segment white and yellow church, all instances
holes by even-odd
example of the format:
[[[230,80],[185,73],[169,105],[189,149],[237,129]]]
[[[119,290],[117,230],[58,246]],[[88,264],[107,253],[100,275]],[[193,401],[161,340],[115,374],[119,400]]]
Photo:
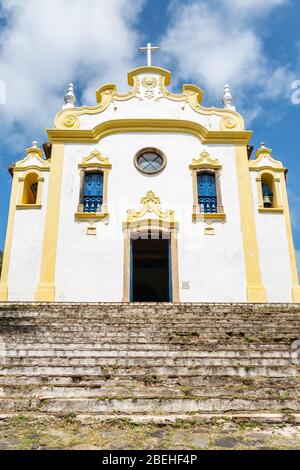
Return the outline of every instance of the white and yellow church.
[[[26,151],[26,155],[11,167],[12,188],[0,290],[0,299],[5,301],[148,302],[300,302],[300,293],[286,187],[286,170],[281,162],[271,157],[271,150],[262,144],[253,159],[249,142],[252,132],[245,130],[243,117],[235,109],[229,87],[225,86],[222,108],[201,106],[203,91],[195,85],[183,85],[181,94],[169,92],[171,76],[169,71],[151,65],[148,45],[148,65],[128,72],[129,93],[118,93],[114,84],[107,84],[96,90],[97,105],[77,107],[73,86],[69,87],[63,108],[57,114],[53,128],[48,130],[49,143],[40,148],[35,141]]]

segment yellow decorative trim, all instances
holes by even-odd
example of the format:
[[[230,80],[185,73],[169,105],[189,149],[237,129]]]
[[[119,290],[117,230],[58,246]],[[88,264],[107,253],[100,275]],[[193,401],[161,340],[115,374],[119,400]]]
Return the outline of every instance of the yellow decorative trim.
[[[95,150],[88,155],[90,156],[85,157],[82,161],[78,166],[80,168],[85,168],[96,167],[106,169],[111,169],[111,165],[109,162],[109,158],[103,157],[101,153],[99,151]]]
[[[284,212],[284,208],[282,207],[273,207],[271,208],[259,207],[259,212],[262,213],[282,213]]]
[[[13,172],[24,172],[26,169],[26,172],[33,170],[33,171],[37,170],[35,171],[49,172],[50,170],[50,166],[44,167],[46,166],[42,167],[35,165],[29,165],[31,166],[17,167],[13,167]]]
[[[162,226],[175,228],[176,224],[174,217],[174,210],[168,210],[163,212],[160,207],[160,198],[156,196],[153,191],[148,191],[145,197],[142,198],[141,201],[142,206],[140,210],[127,210],[127,219],[122,228],[126,228],[144,225],[148,225],[152,223],[158,223]],[[153,217],[148,217],[149,213]]]
[[[135,85],[135,80],[138,75],[147,74],[157,74],[163,77],[164,78],[164,82],[167,86],[170,84],[171,80],[171,74],[168,70],[158,67],[153,66],[149,67],[150,66],[146,66],[142,67],[139,67],[134,69],[128,73],[128,83],[131,87]]]
[[[247,150],[246,146],[239,145],[236,149],[236,157],[238,184],[240,205],[241,220],[241,224],[243,239],[247,285],[247,298],[248,302],[266,302],[267,298],[266,291],[263,285],[261,276],[258,245],[256,234],[251,188],[251,184],[249,171]]]
[[[257,152],[255,160],[249,160],[249,169],[253,171],[262,171],[267,170],[279,172],[286,172],[286,170],[283,166],[282,162],[279,161],[272,158],[271,153],[272,153],[272,149],[264,147],[260,147]]]
[[[292,278],[293,285],[292,290],[292,298],[294,303],[300,303],[300,294],[299,279],[296,260],[293,237],[290,214],[289,207],[288,197],[286,187],[286,183],[285,176],[282,172],[280,175],[280,180],[282,195],[283,204],[284,210],[286,231],[287,237],[289,254],[290,258],[290,262]]]
[[[201,115],[213,116],[214,115],[221,118],[219,126],[221,131],[244,130],[245,128],[244,120],[242,116],[234,110],[212,107],[209,108],[201,106],[202,98],[204,94],[203,90],[194,85],[186,84],[183,85],[181,94],[170,93],[166,88],[167,83],[165,82],[165,78],[161,75],[159,83],[161,95],[155,100],[158,101],[163,98],[178,102],[182,102],[189,105],[195,112]]]
[[[101,123],[91,130],[48,129],[48,134],[50,142],[55,143],[66,143],[70,142],[89,143],[97,143],[105,137],[120,133],[152,132],[163,133],[173,133],[184,132],[196,136],[203,144],[219,144],[223,143],[230,144],[247,144],[252,135],[252,131],[241,131],[237,130],[229,131],[216,131],[208,130],[196,122],[176,119],[120,119],[118,120],[112,120]]]
[[[224,223],[226,220],[226,214],[224,213],[201,213],[199,212],[199,208],[198,206],[194,208],[192,216],[192,220],[193,222],[204,221],[221,221]]]
[[[275,168],[271,166],[263,166],[257,167],[259,166],[253,166],[251,163],[249,166],[249,170],[253,171],[262,172],[264,171],[267,172],[285,173],[284,174],[286,173],[286,168]],[[251,162],[252,164],[252,161]]]
[[[82,212],[78,212],[76,213],[75,214],[75,219],[78,220],[98,220],[103,219],[109,217],[109,213],[106,212],[102,213],[103,212],[95,213]]]
[[[12,244],[13,232],[15,216],[16,205],[18,190],[18,179],[15,174],[13,177],[11,194],[8,219],[6,235],[6,239],[3,257],[3,261],[2,268],[0,286],[0,301],[7,301],[9,293],[8,290],[8,282],[9,270],[11,255]]]
[[[36,291],[35,298],[36,301],[55,301],[55,277],[56,255],[58,234],[59,216],[60,203],[61,197],[62,179],[64,156],[64,146],[62,143],[53,145],[52,150],[52,159],[50,176],[49,181],[48,195],[43,244],[41,266],[39,283]]]
[[[32,209],[41,209],[42,207],[42,205],[40,204],[17,204],[16,207],[16,209],[21,209],[25,210]]]
[[[62,129],[77,130],[80,126],[79,116],[86,115],[94,115],[102,113],[108,108],[111,103],[114,104],[115,101],[126,101],[135,98],[141,100],[137,95],[139,85],[139,81],[136,80],[132,90],[126,94],[117,93],[117,89],[115,84],[107,84],[103,86],[96,91],[96,98],[99,105],[93,106],[84,106],[75,108],[65,109],[59,112],[56,116],[54,124],[56,129]]]
[[[26,156],[21,160],[17,162],[13,167],[13,172],[19,172],[31,170],[46,171],[50,171],[50,164],[49,160],[42,159],[43,154],[42,150],[36,147],[31,147],[26,150]],[[34,163],[31,161],[34,160]]]
[[[192,159],[192,164],[188,167],[192,170],[205,169],[221,169],[222,167],[218,159],[214,159],[210,157],[209,153],[207,151],[203,151],[198,159]]]
[[[169,71],[159,67],[140,67],[133,70],[128,73],[128,82],[132,89],[130,92],[123,94],[117,92],[117,88],[115,84],[110,83],[103,86],[97,90],[96,95],[98,105],[94,106],[86,106],[75,108],[65,109],[59,112],[55,119],[55,129],[61,129],[78,130],[80,126],[79,117],[83,115],[92,115],[99,114],[105,111],[111,103],[116,107],[115,102],[129,100],[133,98],[143,100],[139,93],[139,89],[141,84],[140,75],[147,75],[143,79],[147,89],[149,85],[157,87],[157,79],[153,74],[159,75],[158,84],[160,96],[156,98],[157,101],[163,98],[178,102],[182,102],[184,106],[187,104],[198,114],[208,116],[216,116],[220,117],[219,130],[224,132],[241,131],[245,130],[244,121],[241,115],[235,111],[230,109],[213,107],[207,108],[200,105],[204,91],[195,85],[189,84],[183,84],[181,95],[169,92],[166,87],[170,84],[171,76]],[[151,97],[154,96],[153,90],[147,93],[151,93]],[[151,77],[151,82],[148,83]]]

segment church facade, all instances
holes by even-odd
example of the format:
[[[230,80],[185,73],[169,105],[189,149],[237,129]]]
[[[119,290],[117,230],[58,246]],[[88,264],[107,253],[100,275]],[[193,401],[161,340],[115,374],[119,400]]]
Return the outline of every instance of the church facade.
[[[40,301],[125,302],[148,301],[183,302],[300,302],[300,293],[286,187],[286,170],[281,162],[273,158],[270,149],[263,144],[252,158],[249,143],[252,133],[245,129],[243,117],[234,109],[229,88],[225,88],[222,108],[201,106],[203,91],[195,85],[183,85],[182,93],[176,94],[169,91],[170,73],[162,68],[148,66],[135,69],[127,74],[131,90],[125,94],[118,93],[115,85],[109,84],[97,89],[97,105],[77,107],[72,85],[65,99],[65,106],[56,116],[54,127],[48,130],[49,144],[44,146],[44,152],[34,143],[11,169],[13,179],[6,241],[0,289],[0,299],[11,301]]]

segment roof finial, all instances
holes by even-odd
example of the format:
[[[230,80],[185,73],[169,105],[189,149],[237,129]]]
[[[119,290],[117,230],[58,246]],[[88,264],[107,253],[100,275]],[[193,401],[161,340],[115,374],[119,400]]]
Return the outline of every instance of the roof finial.
[[[235,110],[235,106],[233,104],[233,98],[231,94],[230,88],[228,84],[227,83],[224,87],[224,95],[222,101],[224,105],[225,109],[226,108]]]
[[[67,93],[64,98],[65,104],[64,106],[63,104],[63,109],[76,107],[75,106],[77,100],[74,91],[74,87],[73,83],[70,83],[68,87]]]
[[[33,148],[37,149],[38,147],[38,141],[33,141],[32,144],[32,148]]]
[[[265,149],[266,147],[265,142],[261,142],[260,147],[261,149]]]

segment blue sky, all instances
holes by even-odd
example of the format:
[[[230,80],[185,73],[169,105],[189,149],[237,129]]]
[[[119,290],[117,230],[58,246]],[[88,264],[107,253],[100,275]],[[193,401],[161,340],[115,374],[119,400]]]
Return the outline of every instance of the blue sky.
[[[283,161],[289,170],[288,187],[293,224],[295,245],[300,258],[300,215],[298,207],[300,203],[299,165],[300,105],[292,103],[292,82],[300,79],[300,2],[295,0],[134,0],[28,0],[0,0],[0,79],[6,84],[6,104],[0,104],[0,195],[1,199],[0,222],[0,249],[4,246],[11,179],[6,167],[24,156],[24,151],[34,139],[42,143],[46,140],[45,128],[52,126],[55,114],[61,106],[68,81],[74,81],[80,104],[95,104],[95,89],[106,82],[116,82],[120,90],[127,90],[126,75],[128,70],[145,63],[145,59],[136,50],[148,42],[161,46],[161,52],[154,55],[154,64],[172,70],[173,91],[180,91],[182,83],[194,83],[205,89],[204,105],[221,105],[223,86],[226,82],[230,83],[237,109],[245,116],[247,128],[254,131],[251,143],[257,148],[262,141],[272,148],[274,157]]]

